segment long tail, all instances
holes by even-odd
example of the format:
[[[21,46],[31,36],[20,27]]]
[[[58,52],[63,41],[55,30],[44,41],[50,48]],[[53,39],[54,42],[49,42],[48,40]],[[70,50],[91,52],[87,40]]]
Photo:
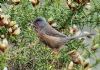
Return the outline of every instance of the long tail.
[[[96,35],[93,33],[89,33],[91,34],[84,34],[77,36],[67,37],[67,40],[77,39],[78,38],[87,36]]]

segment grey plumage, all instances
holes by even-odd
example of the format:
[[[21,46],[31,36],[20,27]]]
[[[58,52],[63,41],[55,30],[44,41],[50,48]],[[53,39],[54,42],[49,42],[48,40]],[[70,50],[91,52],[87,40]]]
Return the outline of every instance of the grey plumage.
[[[91,34],[86,34],[79,36],[75,36],[69,37],[60,32],[59,32],[53,28],[49,25],[45,18],[41,17],[40,17],[36,18],[36,19],[33,23],[33,24],[35,27],[35,29],[40,40],[41,41],[45,44],[49,46],[48,47],[52,48],[53,49],[58,49],[62,46],[66,44],[66,42],[67,42],[75,38],[84,37],[82,36],[93,35]]]

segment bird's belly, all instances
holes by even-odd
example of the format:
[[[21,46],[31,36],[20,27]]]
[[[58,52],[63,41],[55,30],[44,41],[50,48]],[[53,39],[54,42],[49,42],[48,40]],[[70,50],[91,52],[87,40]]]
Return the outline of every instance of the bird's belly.
[[[65,42],[59,39],[60,40],[54,40],[56,39],[53,40],[49,38],[50,39],[40,39],[43,43],[49,47],[49,48],[56,49],[60,48],[61,46],[65,44]]]

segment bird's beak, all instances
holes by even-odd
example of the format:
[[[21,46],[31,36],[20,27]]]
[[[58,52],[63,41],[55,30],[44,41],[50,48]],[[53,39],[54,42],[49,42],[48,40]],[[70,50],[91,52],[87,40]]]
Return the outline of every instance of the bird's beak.
[[[31,21],[28,23],[30,27],[31,25],[32,27],[32,21]]]
[[[28,24],[30,25],[28,26],[34,27],[35,27],[35,26],[31,20]]]

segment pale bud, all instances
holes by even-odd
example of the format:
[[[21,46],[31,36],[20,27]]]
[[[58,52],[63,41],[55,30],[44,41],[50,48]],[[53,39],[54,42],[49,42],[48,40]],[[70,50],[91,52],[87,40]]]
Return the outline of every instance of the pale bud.
[[[68,0],[68,4],[71,4],[73,2],[70,0]]]
[[[80,30],[76,32],[75,35],[76,36],[82,35],[82,30],[81,32]]]
[[[99,46],[99,44],[95,44],[91,49],[92,50],[96,50]]]
[[[89,66],[89,59],[87,59],[83,62],[82,66],[83,65],[85,69],[89,68],[90,64]]]
[[[2,12],[2,9],[0,7],[0,12]]]
[[[28,0],[31,2],[36,3],[38,1],[36,0]]]
[[[53,21],[53,18],[51,17],[47,20],[49,21]]]
[[[14,32],[13,31],[12,28],[9,28],[8,31],[10,33]]]
[[[79,31],[76,25],[74,23],[73,27],[69,27],[71,35],[72,34],[73,34]]]
[[[0,43],[0,51],[4,52],[7,47],[7,45],[2,43]]]
[[[38,5],[39,4],[39,0],[29,0],[32,4],[34,6]]]
[[[78,28],[74,23],[73,28],[78,29]]]
[[[72,27],[69,27],[71,35],[72,34],[74,33],[74,32]]]
[[[3,44],[8,45],[8,42],[6,38],[4,38],[2,42]]]
[[[8,25],[10,20],[8,18],[4,17],[3,22],[4,24]]]
[[[1,38],[4,38],[6,36],[2,35],[1,34]]]
[[[18,24],[16,24],[11,28],[14,30],[16,30],[18,28]]]
[[[12,2],[19,2],[21,0],[12,0]]]
[[[1,49],[6,49],[7,48],[6,44],[1,43],[0,46]]]
[[[70,56],[72,60],[75,64],[82,64],[83,63],[83,59],[79,52],[75,51],[77,50],[73,50],[67,53],[70,55]]]
[[[2,20],[5,16],[6,15],[0,15],[0,17]]]
[[[53,27],[57,27],[57,23],[54,23],[50,25]]]
[[[76,7],[76,4],[72,3],[71,4],[72,7]]]
[[[7,70],[9,69],[5,66],[3,70]]]
[[[16,23],[16,21],[11,21],[9,24],[9,26],[14,26]]]
[[[73,64],[72,60],[68,66],[68,70],[73,70],[74,62]]]
[[[0,40],[0,45],[2,42],[1,41],[1,37]]]
[[[19,35],[21,30],[19,29],[21,28],[17,28],[13,33],[15,35]]]
[[[85,6],[86,9],[89,10],[91,9],[91,7],[90,3],[87,3]]]
[[[83,64],[83,58],[80,54],[78,57],[78,58],[80,62],[80,64]]]
[[[87,70],[92,70],[92,68],[88,68]]]
[[[12,2],[16,5],[20,3],[20,0],[12,0]]]

